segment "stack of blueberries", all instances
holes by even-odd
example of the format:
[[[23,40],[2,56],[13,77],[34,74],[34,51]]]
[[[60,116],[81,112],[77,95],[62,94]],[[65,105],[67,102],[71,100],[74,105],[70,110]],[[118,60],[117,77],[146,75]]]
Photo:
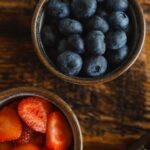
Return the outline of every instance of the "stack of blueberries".
[[[117,67],[124,62],[125,58],[128,56],[128,52],[127,39],[128,39],[127,32],[129,28],[129,22],[130,18],[127,15],[129,3],[128,0],[64,0],[49,0],[45,9],[45,20],[42,28],[41,35],[42,41],[45,48],[50,54],[55,53],[55,64],[60,71],[65,74],[71,76],[95,77],[99,77],[103,76],[108,72],[108,68],[111,68],[112,65]]]

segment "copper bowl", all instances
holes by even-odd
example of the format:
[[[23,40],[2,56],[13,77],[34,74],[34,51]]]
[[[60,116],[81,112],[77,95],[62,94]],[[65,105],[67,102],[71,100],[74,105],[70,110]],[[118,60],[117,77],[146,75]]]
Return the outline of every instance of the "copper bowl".
[[[83,150],[83,146],[82,135],[79,123],[76,116],[68,104],[61,99],[60,97],[53,93],[49,91],[47,91],[43,89],[28,87],[22,87],[20,88],[14,88],[0,93],[0,108],[1,108],[6,105],[7,105],[12,102],[20,99],[21,98],[29,96],[36,96],[41,97],[48,101],[54,105],[58,108],[59,108],[62,113],[64,114],[68,121],[71,127],[73,134],[73,143],[72,150]]]
[[[49,58],[45,52],[44,47],[41,41],[40,32],[43,24],[44,16],[44,12],[46,5],[49,0],[40,0],[35,10],[32,22],[32,34],[33,42],[35,49],[35,51],[37,54],[42,63],[47,67],[47,69],[58,77],[66,81],[76,84],[82,85],[96,83],[102,83],[110,81],[120,76],[121,75],[131,67],[138,57],[141,52],[144,43],[145,37],[146,27],[143,12],[138,0],[129,0],[129,14],[132,18],[133,31],[131,32],[133,33],[130,41],[132,41],[129,48],[130,52],[130,53],[126,60],[117,68],[112,71],[107,73],[102,77],[89,78],[79,77],[73,77],[65,75],[58,70]]]

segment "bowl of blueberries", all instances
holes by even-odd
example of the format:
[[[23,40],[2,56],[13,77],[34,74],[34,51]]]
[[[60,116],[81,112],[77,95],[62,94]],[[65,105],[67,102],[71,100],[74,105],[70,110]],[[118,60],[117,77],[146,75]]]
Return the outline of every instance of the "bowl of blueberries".
[[[144,43],[146,28],[142,10],[137,0],[40,0],[35,11],[32,22],[32,37],[36,53],[42,62],[47,68],[50,71],[58,77],[69,82],[82,85],[94,83],[102,83],[110,81],[118,77],[131,67],[138,57],[142,49]]]

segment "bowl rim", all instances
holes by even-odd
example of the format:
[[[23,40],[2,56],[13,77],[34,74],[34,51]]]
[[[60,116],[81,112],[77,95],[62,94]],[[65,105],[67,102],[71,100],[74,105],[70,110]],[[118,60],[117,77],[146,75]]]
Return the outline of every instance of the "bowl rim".
[[[54,93],[50,91],[46,90],[42,88],[28,87],[20,87],[18,88],[14,88],[1,92],[0,93],[0,107],[6,104],[7,106],[7,103],[15,101],[15,98],[30,96],[37,96],[43,98],[48,101],[50,102],[60,109],[63,114],[64,112],[64,114],[68,121],[72,129],[74,142],[74,150],[83,150],[83,141],[82,134],[79,122],[75,114],[71,108],[64,100]],[[54,100],[49,100],[52,99]]]
[[[62,73],[58,70],[51,64],[49,62],[44,55],[44,54],[41,49],[39,44],[37,35],[39,24],[38,20],[40,15],[42,12],[44,5],[50,0],[40,0],[34,12],[34,16],[33,14],[31,29],[33,45],[34,45],[34,49],[41,62],[45,65],[48,70],[55,75],[63,80],[74,84],[83,85],[91,84],[96,83],[104,83],[115,79],[122,75],[125,72],[133,65],[139,56],[142,50],[144,44],[146,32],[146,25],[143,11],[141,7],[139,2],[136,0],[129,0],[132,1],[137,9],[136,11],[138,11],[138,18],[140,26],[140,33],[138,42],[136,46],[136,49],[131,58],[128,59],[121,67],[117,69],[113,72],[113,70],[110,74],[103,76],[105,77],[88,78],[84,78],[69,76]]]

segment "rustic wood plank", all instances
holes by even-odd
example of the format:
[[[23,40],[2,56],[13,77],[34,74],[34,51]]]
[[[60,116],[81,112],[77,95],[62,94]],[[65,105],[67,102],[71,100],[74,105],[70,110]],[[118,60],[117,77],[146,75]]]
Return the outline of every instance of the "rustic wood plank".
[[[36,2],[39,0],[12,0],[14,1],[10,0],[1,0],[0,3],[0,12],[15,12],[13,13],[17,12],[21,12],[19,13],[24,12],[29,12],[33,10],[36,4]]]
[[[150,29],[150,0],[140,0],[144,11],[147,24],[147,32],[145,44],[142,54],[132,68],[121,77],[109,83],[93,85],[86,87],[74,85],[61,81],[46,70],[35,55],[32,44],[30,29],[31,21],[34,8],[35,8],[36,0],[1,0],[0,3],[0,72],[0,91],[13,87],[24,86],[31,86],[42,87],[55,92],[63,98],[75,111],[80,121],[84,137],[85,147],[86,150],[96,150],[100,149],[107,150],[127,150],[139,136],[150,130],[150,54]]]

